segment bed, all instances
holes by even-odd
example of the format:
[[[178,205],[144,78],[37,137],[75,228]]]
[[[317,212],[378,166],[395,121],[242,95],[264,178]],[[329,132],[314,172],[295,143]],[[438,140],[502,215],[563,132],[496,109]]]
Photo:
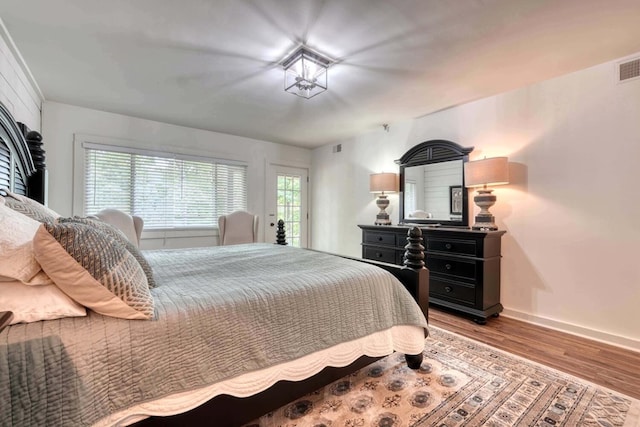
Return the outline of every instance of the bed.
[[[409,231],[405,268],[353,259],[279,244],[257,244],[142,252],[153,273],[154,287],[148,291],[153,304],[150,320],[129,320],[86,310],[86,315],[12,324],[0,332],[0,425],[176,425],[195,424],[240,425],[394,351],[405,353],[409,367],[419,368],[427,329],[428,273],[424,266],[419,228]],[[4,106],[0,105],[0,185],[19,195],[30,196],[35,202],[43,202],[44,153],[40,136],[15,122]],[[42,225],[37,232],[46,234],[49,226]],[[66,291],[66,285],[54,281],[55,285]]]

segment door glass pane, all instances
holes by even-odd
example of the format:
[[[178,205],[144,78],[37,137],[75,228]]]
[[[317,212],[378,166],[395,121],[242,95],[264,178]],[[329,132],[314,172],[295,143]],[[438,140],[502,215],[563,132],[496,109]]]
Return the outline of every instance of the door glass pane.
[[[300,237],[302,210],[300,194],[301,182],[301,176],[277,173],[277,211],[278,219],[282,219],[285,223],[285,229],[287,241],[292,246],[300,247],[301,241]]]

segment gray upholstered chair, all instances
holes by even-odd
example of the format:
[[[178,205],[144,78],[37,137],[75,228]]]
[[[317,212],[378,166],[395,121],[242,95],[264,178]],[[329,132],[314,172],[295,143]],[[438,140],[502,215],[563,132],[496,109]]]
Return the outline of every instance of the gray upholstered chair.
[[[104,209],[97,213],[95,216],[101,220],[114,226],[123,232],[130,241],[139,247],[141,234],[143,229],[144,222],[142,218],[137,216],[133,216],[116,209]]]
[[[219,230],[219,245],[228,245],[258,242],[258,216],[244,211],[237,211],[227,215],[220,216],[218,220]]]

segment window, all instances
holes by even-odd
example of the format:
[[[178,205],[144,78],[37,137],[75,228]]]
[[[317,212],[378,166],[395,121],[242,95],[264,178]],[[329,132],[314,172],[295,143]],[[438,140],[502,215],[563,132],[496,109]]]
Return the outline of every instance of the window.
[[[85,215],[95,213],[105,208],[113,208],[143,217],[146,229],[195,228],[216,228],[218,216],[247,208],[247,165],[236,162],[164,153],[150,153],[139,150],[84,142],[85,155],[84,208]]]
[[[405,211],[405,217],[416,210],[417,201],[416,184],[415,182],[410,180],[406,180],[405,183],[404,195]]]

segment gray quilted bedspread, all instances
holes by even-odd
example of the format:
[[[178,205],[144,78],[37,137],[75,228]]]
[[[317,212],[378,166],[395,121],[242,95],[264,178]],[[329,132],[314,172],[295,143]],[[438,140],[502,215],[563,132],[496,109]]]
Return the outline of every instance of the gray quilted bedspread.
[[[387,272],[369,265],[316,252],[267,244],[257,244],[197,249],[148,251],[144,254],[153,268],[157,286],[152,292],[155,302],[155,317],[152,321],[115,319],[90,312],[88,316],[14,325],[0,333],[0,426],[72,426],[91,425],[109,414],[146,401],[211,384],[250,371],[288,361],[321,349],[400,324],[427,326],[424,316],[407,291]]]

